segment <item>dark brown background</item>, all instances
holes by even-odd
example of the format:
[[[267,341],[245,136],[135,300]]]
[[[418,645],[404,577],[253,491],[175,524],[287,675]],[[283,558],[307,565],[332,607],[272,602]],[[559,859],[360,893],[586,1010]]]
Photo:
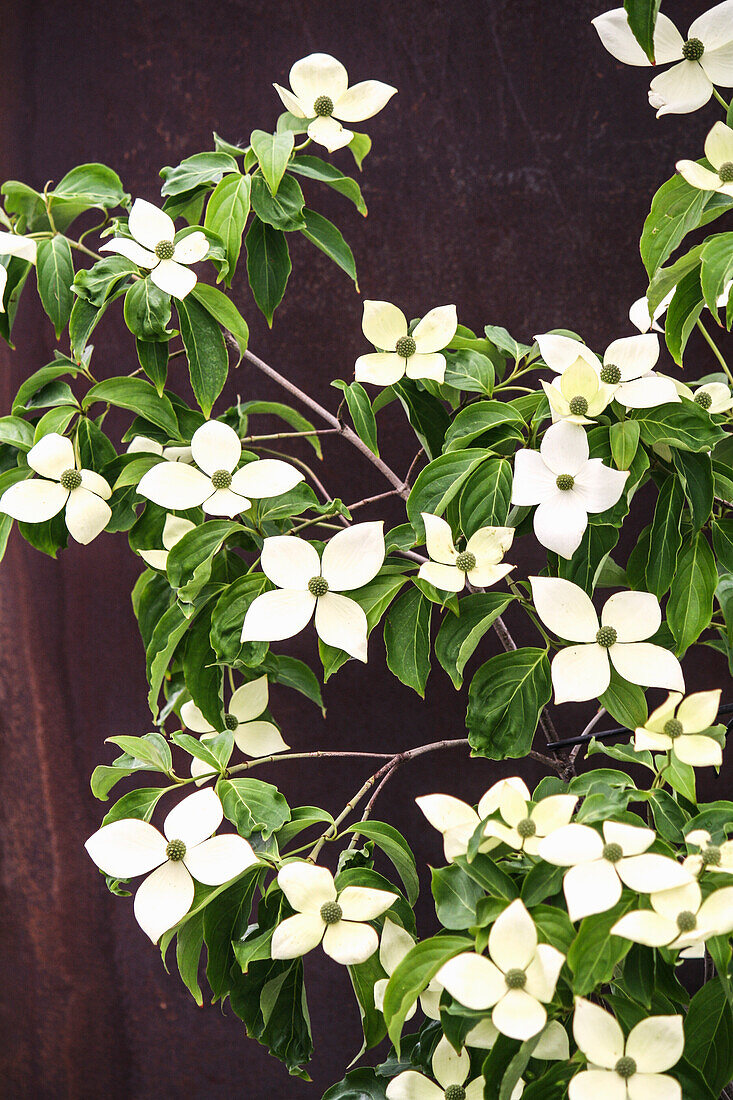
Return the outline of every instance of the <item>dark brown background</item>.
[[[316,49],[332,52],[345,62],[354,81],[374,76],[395,84],[400,93],[368,128],[375,142],[362,181],[371,216],[364,223],[343,198],[319,194],[316,205],[339,222],[356,253],[363,295],[400,302],[412,317],[443,301],[455,301],[464,324],[502,323],[521,339],[554,326],[572,327],[597,347],[631,332],[626,309],[646,286],[636,241],[652,195],[681,155],[696,157],[717,109],[657,121],[645,102],[649,73],[617,65],[601,47],[588,21],[603,8],[602,0],[333,1],[234,0],[64,4],[2,1],[0,175],[40,187],[82,161],[100,160],[114,166],[133,195],[157,201],[159,168],[209,146],[213,128],[233,142],[274,123],[280,105],[269,84],[285,80],[292,61]],[[56,562],[30,551],[14,534],[0,583],[0,826],[2,841],[0,972],[2,979],[2,1093],[13,1098],[316,1097],[340,1074],[359,1044],[357,1015],[344,970],[314,957],[307,965],[316,1048],[312,1086],[292,1079],[253,1042],[229,1011],[196,1007],[136,926],[131,904],[108,895],[82,846],[104,812],[89,793],[88,778],[95,763],[109,759],[105,736],[148,730],[143,658],[128,595],[139,569],[122,536],[103,536],[87,549],[74,546]],[[374,635],[368,672],[351,662],[327,687],[328,721],[283,689],[273,691],[272,706],[292,747],[402,748],[444,736],[463,736],[463,703],[439,669],[433,672],[425,705],[386,672],[381,641]],[[334,408],[330,378],[349,377],[355,356],[366,349],[360,331],[361,303],[347,279],[304,241],[295,241],[292,283],[270,334],[240,283],[239,302],[252,327],[251,348]],[[457,750],[406,767],[389,787],[380,810],[412,839],[421,865],[440,859],[440,844],[414,807],[414,795],[437,789],[475,800],[492,780],[517,770],[536,778],[533,767],[476,761]],[[292,803],[319,803],[337,812],[369,771],[328,762],[272,768],[262,774],[281,785]],[[28,293],[16,329],[18,351],[2,350],[1,410],[6,410],[21,379],[51,358],[53,337]],[[382,490],[377,473],[338,441],[328,446],[323,478],[347,502]],[[116,320],[97,332],[96,371],[103,376],[131,369],[131,346]],[[390,409],[381,436],[386,458],[404,472],[412,449],[399,417]],[[227,389],[226,398],[278,396],[262,378],[242,367]],[[726,682],[724,665],[713,656],[686,665],[696,688]],[[692,340],[688,369],[691,377],[715,368],[703,346]],[[677,2],[664,7],[683,27],[709,4]],[[555,714],[561,733],[570,735],[589,708]],[[423,933],[432,927],[428,890],[421,912]],[[290,651],[313,656],[310,634]],[[533,549],[523,549],[522,569],[539,562]],[[351,170],[345,150],[334,159]]]

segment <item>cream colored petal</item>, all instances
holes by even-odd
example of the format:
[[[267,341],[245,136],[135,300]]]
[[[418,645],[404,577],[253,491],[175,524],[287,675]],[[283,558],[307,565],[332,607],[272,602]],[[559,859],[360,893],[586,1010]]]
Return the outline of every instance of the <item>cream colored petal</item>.
[[[123,255],[137,265],[147,270],[152,270],[159,262],[158,257],[151,251],[143,247],[135,241],[122,237],[116,237],[99,246],[99,252],[110,252]]]
[[[377,80],[366,80],[352,86],[334,102],[334,116],[345,122],[351,123],[363,121],[379,113],[391,98],[397,92],[396,88]]]
[[[194,884],[190,874],[182,862],[173,862],[168,860],[148,877],[137,890],[134,901],[134,914],[142,929],[155,944],[163,933],[176,925],[186,914],[190,908],[194,897]]]
[[[210,479],[199,470],[186,464],[163,461],[154,466],[144,474],[137,486],[137,492],[162,507],[177,510],[186,510],[201,505],[213,492]]]
[[[486,957],[468,951],[455,957],[442,966],[436,975],[438,982],[457,1000],[466,1007],[477,1010],[483,1010],[493,1006],[506,991],[506,985],[504,977],[500,970]]]
[[[557,866],[571,866],[595,861],[601,858],[604,842],[600,834],[589,826],[576,823],[572,823],[555,830],[551,834],[540,841],[539,850],[540,858]]]
[[[651,373],[642,378],[621,384],[615,394],[615,399],[628,409],[652,408],[670,402],[679,402],[674,380]]]
[[[541,619],[554,634],[572,641],[589,643],[594,642],[599,626],[597,615],[589,597],[579,586],[561,578],[530,577],[533,601]]]
[[[235,834],[223,834],[211,838],[187,850],[184,863],[194,879],[205,885],[217,886],[236,878],[248,868],[259,862],[247,840]]]
[[[675,167],[680,176],[691,186],[700,190],[713,192],[719,190],[721,181],[717,173],[694,161],[683,159],[677,162]]]
[[[686,910],[696,913],[700,908],[702,896],[699,884],[694,880],[684,885],[671,889],[651,894],[650,901],[655,911],[670,920],[675,922],[679,913]]]
[[[311,117],[314,100],[320,96],[326,96],[335,102],[345,94],[348,86],[348,76],[345,67],[334,56],[324,53],[312,53],[294,63],[290,70],[289,79],[292,90],[307,109]]]
[[[672,739],[666,735],[653,732],[641,727],[635,730],[634,748],[636,752],[647,751],[668,751],[672,749],[673,745]]]
[[[397,899],[397,895],[388,891],[358,886],[348,886],[338,894],[338,902],[342,910],[344,921],[369,921],[383,914]]]
[[[466,574],[471,584],[477,588],[487,588],[492,586],[502,579],[515,569],[514,565],[506,563],[501,565],[486,565],[481,567],[477,567]]]
[[[234,733],[234,741],[241,752],[253,758],[267,756],[285,751],[290,747],[284,741],[278,729],[273,723],[265,721],[252,721],[242,723]]]
[[[308,117],[307,110],[304,108],[299,99],[288,90],[276,83],[272,83],[286,109],[297,118],[303,118]],[[308,110],[312,109],[312,104],[309,104]]]
[[[628,1081],[628,1094],[629,1100],[683,1100],[681,1087],[678,1081],[668,1075],[654,1074],[645,1074],[637,1073]]]
[[[590,364],[600,373],[601,365],[594,353],[582,342],[561,335],[548,333],[536,335],[534,338],[538,343],[542,357],[547,365],[558,374],[562,375],[566,369],[580,357]]]
[[[614,505],[622,496],[629,472],[616,470],[603,464],[600,459],[591,459],[576,476],[572,495],[578,498],[587,513],[594,514],[604,512]]]
[[[606,690],[610,682],[610,667],[607,650],[595,644],[583,644],[564,648],[557,653],[552,662],[551,671],[555,704],[599,698]]]
[[[400,380],[405,374],[405,360],[393,352],[378,352],[360,356],[355,363],[355,380],[362,383],[369,383],[382,386],[389,386]]]
[[[621,7],[604,13],[591,20],[604,46],[615,58],[623,63],[636,66],[647,66],[651,63],[631,31],[625,9]],[[659,12],[654,33],[654,51],[656,64],[665,63],[679,59],[682,55],[683,38],[668,17]]]
[[[683,763],[695,767],[714,766],[719,767],[722,763],[722,748],[719,743],[712,738],[699,735],[683,735],[675,739],[673,751],[676,757]]]
[[[213,789],[209,788],[187,796],[170,811],[164,820],[163,829],[164,834],[169,841],[175,839],[183,841],[187,848],[200,844],[214,833],[223,819],[223,810],[219,799]]]
[[[611,935],[618,936],[649,947],[660,947],[671,943],[676,937],[679,931],[676,922],[650,910],[637,910],[626,914],[611,927]]]
[[[578,801],[577,797],[573,795],[561,795],[549,796],[541,800],[532,810],[530,816],[536,827],[539,836],[546,836],[569,823]]]
[[[209,251],[209,244],[204,232],[193,232],[180,239],[175,245],[173,259],[177,263],[189,265],[205,259]]]
[[[154,251],[156,245],[162,241],[173,241],[175,234],[175,226],[169,215],[154,205],[142,199],[136,199],[132,207],[129,217],[129,228],[132,235],[137,241],[147,249]]]
[[[0,234],[0,255],[16,256],[33,264],[36,264],[37,254],[37,241],[18,234],[2,231]]]
[[[553,998],[558,979],[565,960],[565,955],[554,947],[548,944],[539,944],[536,953],[526,970],[526,993],[543,1003],[549,1003]]]
[[[652,593],[633,591],[624,591],[612,595],[606,602],[601,614],[601,625],[612,627],[617,633],[618,641],[622,643],[638,642],[649,637],[656,632],[661,624],[661,610],[658,599]]]
[[[733,0],[723,0],[696,18],[690,26],[688,33],[688,38],[697,37],[703,42],[706,51],[720,48],[733,40]]]
[[[0,511],[19,521],[35,523],[46,521],[60,512],[68,500],[69,492],[56,481],[50,481],[40,478],[32,478],[17,483],[6,490],[0,499]]]
[[[656,334],[650,333],[642,335],[622,338],[612,342],[608,347],[604,355],[604,365],[614,365],[618,367],[621,374],[621,382],[628,382],[642,377],[652,371],[658,360],[660,352],[659,339]]]
[[[321,575],[321,563],[317,550],[304,539],[290,535],[267,537],[263,544],[261,563],[263,571],[270,581],[281,588],[307,590],[308,580]]]
[[[417,575],[441,591],[456,592],[461,592],[465,586],[466,580],[466,574],[455,566],[441,565],[434,562],[428,562],[421,565]]]
[[[652,732],[658,733],[662,732],[667,721],[675,717],[677,707],[683,696],[678,692],[670,692],[665,702],[651,712],[645,725],[645,729]]]
[[[537,508],[533,521],[533,527],[536,538],[541,545],[569,560],[579,547],[588,522],[586,509],[580,496],[573,491],[557,491]]]
[[[100,475],[94,471],[82,468],[79,472],[81,477],[81,487],[95,494],[104,500],[108,500],[112,496],[112,491],[108,482]]]
[[[566,1060],[569,1056],[569,1042],[568,1035],[563,1025],[557,1020],[549,1021],[542,1033],[539,1041],[533,1050],[533,1057],[542,1060]]]
[[[470,1057],[465,1048],[457,1053],[444,1035],[439,1041],[434,1052],[431,1063],[434,1075],[439,1084],[445,1089],[454,1084],[463,1085],[469,1073],[470,1067]]]
[[[316,598],[307,591],[288,589],[267,592],[257,597],[250,606],[246,613],[241,636],[241,641],[277,641],[289,638],[300,632],[308,623],[312,616],[316,603]]]
[[[609,651],[610,658],[617,672],[626,680],[644,686],[671,689],[685,692],[684,678],[680,664],[674,654],[660,646],[644,642],[629,644],[618,644],[611,647]]]
[[[161,865],[166,860],[166,840],[158,830],[146,822],[136,819],[120,819],[100,828],[85,842],[85,847],[92,860],[104,873],[119,879],[127,879],[145,874]]]
[[[457,314],[455,305],[446,305],[431,309],[418,323],[412,333],[418,354],[424,354],[438,352],[445,348],[451,341],[455,335],[457,326]]]
[[[30,467],[43,477],[58,481],[63,473],[67,470],[75,468],[75,462],[73,446],[71,440],[57,433],[49,433],[41,438],[27,454],[27,460]]]
[[[201,711],[191,699],[182,705],[181,710],[181,719],[187,728],[197,733],[216,733],[215,729],[204,717]]]
[[[446,368],[446,361],[444,355],[440,353],[431,353],[423,354],[418,352],[406,360],[405,375],[411,379],[429,379],[443,384]]]
[[[613,1070],[584,1070],[576,1074],[570,1081],[568,1095],[570,1100],[628,1100],[626,1084]]]
[[[691,880],[691,875],[680,863],[668,857],[653,853],[644,854],[625,858],[615,865],[622,882],[638,893],[654,893],[683,885]]]
[[[221,489],[212,491],[210,496],[204,501],[202,506],[205,513],[209,516],[234,518],[242,512],[247,510],[251,505],[251,501],[230,490]]]
[[[294,916],[282,921],[274,931],[271,943],[271,958],[276,959],[289,959],[299,957],[314,949],[322,940],[326,926],[324,922],[317,913],[299,913]]]
[[[425,526],[427,551],[432,561],[447,565],[454,565],[457,555],[450,526],[445,520],[424,511],[421,515]]]
[[[434,828],[442,833],[459,826],[467,826],[474,830],[479,826],[479,817],[470,805],[452,796],[440,794],[431,794],[416,798],[416,803],[428,821]]]
[[[537,933],[535,924],[522,901],[517,898],[500,915],[493,924],[489,933],[488,946],[492,961],[505,973],[511,969],[526,969],[535,954],[537,947]]]
[[[715,890],[715,891],[707,897],[700,907],[698,914],[698,924],[708,931],[712,929],[716,935],[723,935],[733,930],[733,886]]]
[[[586,432],[581,426],[565,422],[560,422],[547,429],[543,438],[540,450],[544,462],[555,475],[568,474],[574,476],[582,470],[588,460],[589,454],[589,447]]]
[[[376,521],[356,524],[338,533],[331,538],[323,551],[321,572],[332,590],[339,592],[354,590],[363,586],[374,578],[384,562],[385,552],[383,521]]]
[[[408,329],[407,321],[404,314],[399,308],[388,302],[382,301],[364,300],[363,307],[362,330],[366,338],[377,348],[383,351],[394,351],[397,341],[407,335]]]
[[[684,1047],[683,1019],[681,1015],[669,1015],[667,1016],[653,1016],[643,1020],[632,1029],[628,1036],[626,1044],[626,1055],[634,1059],[637,1066],[637,1072],[643,1074],[656,1074],[672,1068],[681,1058]]]
[[[616,844],[620,846],[625,856],[631,856],[640,854],[646,851],[654,841],[655,833],[653,829],[631,825],[622,822],[606,821],[603,825],[603,833],[606,844]]]
[[[241,456],[242,447],[237,433],[228,425],[216,420],[209,420],[196,430],[192,438],[191,445],[193,458],[197,465],[210,477],[217,471],[223,470],[230,473],[234,470]]]
[[[307,131],[308,135],[312,140],[326,148],[329,152],[333,152],[348,145],[354,136],[353,132],[342,126],[340,122],[331,117],[316,117],[308,126]]]
[[[193,289],[197,282],[197,275],[188,268],[172,260],[161,260],[151,272],[149,277],[155,285],[166,293],[180,300],[184,299]]]
[[[563,886],[570,919],[574,923],[586,916],[597,913],[605,912],[613,907],[621,897],[622,889],[621,883],[614,867],[606,859],[590,863],[584,863],[570,869],[564,877]]]
[[[576,998],[573,1022],[573,1032],[576,1043],[592,1064],[607,1069],[613,1069],[618,1061],[624,1054],[625,1045],[623,1032],[613,1015],[599,1006],[583,998]]]
[[[104,530],[112,516],[112,511],[108,504],[95,493],[83,488],[77,488],[70,493],[66,504],[65,515],[66,526],[73,538],[82,545],[87,545],[92,541]]]
[[[520,449],[515,453],[512,493],[512,503],[521,506],[530,506],[542,503],[556,496],[558,491],[556,481],[557,475],[550,470],[539,452],[527,449]]]
[[[151,568],[156,569],[161,571],[165,571],[167,566],[168,551],[162,550],[139,550],[138,552],[143,561]]]
[[[527,803],[532,798],[525,782],[519,777],[515,776],[497,781],[485,792],[478,804],[478,817],[481,821],[499,809],[507,786],[514,788]]]
[[[465,1040],[466,1046],[474,1048],[488,1050],[492,1049],[495,1044],[499,1034],[498,1030],[489,1018],[484,1018],[475,1025],[468,1033]]]
[[[267,707],[269,698],[268,679],[266,674],[239,686],[232,695],[229,706],[229,710],[242,724],[260,716]]]
[[[523,1041],[531,1038],[543,1029],[547,1020],[547,1014],[544,1006],[522,989],[509,989],[492,1010],[492,1020],[498,1031],[509,1037]]]
[[[412,1070],[407,1070],[394,1077],[388,1084],[386,1090],[387,1100],[443,1100],[444,1090],[419,1072]]]
[[[402,927],[386,916],[380,941],[379,957],[382,967],[387,974],[391,975],[402,960],[415,944],[413,937]]]
[[[276,459],[260,459],[246,464],[233,475],[231,490],[240,495],[257,499],[265,497],[283,495],[304,480],[304,474],[289,463]]]
[[[327,903],[336,901],[337,893],[332,874],[327,868],[310,864],[301,859],[287,864],[279,871],[277,880],[279,886],[294,910],[311,914],[319,914],[322,906]]]
[[[690,113],[705,105],[712,95],[712,84],[700,65],[696,62],[684,60],[657,76],[651,81],[649,93],[649,102],[657,111],[657,117],[670,113]]]
[[[676,716],[681,723],[685,733],[700,733],[715,724],[720,705],[721,689],[694,693],[685,698],[680,704]]]
[[[317,599],[315,615],[315,624],[318,635],[326,644],[343,650],[356,659],[366,663],[367,659],[367,640],[368,626],[366,616],[362,608],[353,600],[332,591]]]
[[[370,925],[341,919],[338,923],[327,926],[323,941],[323,948],[326,954],[337,962],[343,965],[357,965],[365,961],[375,953],[379,943],[377,933]]]

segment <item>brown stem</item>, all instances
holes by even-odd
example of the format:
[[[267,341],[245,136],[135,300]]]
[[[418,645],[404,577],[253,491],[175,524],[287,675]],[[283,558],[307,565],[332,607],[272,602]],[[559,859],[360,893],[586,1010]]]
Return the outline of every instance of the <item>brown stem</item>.
[[[398,494],[398,489],[393,489],[376,495],[362,499],[352,504],[347,505],[349,511],[352,511],[356,509],[388,498]]]

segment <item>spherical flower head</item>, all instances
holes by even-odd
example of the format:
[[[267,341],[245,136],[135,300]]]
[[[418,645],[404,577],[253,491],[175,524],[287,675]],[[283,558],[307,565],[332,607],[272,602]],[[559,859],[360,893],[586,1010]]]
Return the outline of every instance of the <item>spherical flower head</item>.
[[[690,61],[700,61],[705,51],[704,43],[698,38],[690,38],[682,45],[682,54],[684,59]]]
[[[169,841],[166,847],[166,856],[173,862],[180,862],[186,856],[186,845],[181,839],[174,839]]]
[[[589,404],[587,399],[581,395],[574,395],[569,402],[569,408],[572,415],[577,416],[584,416],[588,412]]]
[[[711,868],[720,867],[722,860],[722,855],[720,847],[715,845],[709,844],[701,853],[703,866],[707,868]]]
[[[328,583],[324,577],[319,575],[311,578],[308,582],[308,591],[314,596],[318,597],[326,595],[329,589]]]
[[[71,491],[79,488],[82,483],[82,477],[80,472],[73,468],[63,471],[59,480],[63,488]]]
[[[227,713],[224,717],[225,728],[230,731],[235,731],[240,724],[237,716],[232,713]]]
[[[410,336],[402,336],[396,341],[395,350],[397,355],[407,360],[416,354],[417,347],[415,340]]]
[[[677,738],[684,732],[684,728],[681,722],[673,718],[666,721],[664,725],[664,733],[669,737],[673,739]]]
[[[467,573],[471,572],[476,566],[476,558],[474,554],[468,551],[463,551],[457,555],[455,564],[460,571]]]
[[[617,843],[607,843],[602,850],[602,858],[611,863],[616,864],[623,858],[624,854],[622,846]]]
[[[712,406],[712,397],[707,391],[699,391],[693,398],[694,402],[707,411]]]
[[[325,924],[330,925],[338,923],[343,918],[343,912],[341,907],[337,902],[329,901],[322,905],[320,911],[320,915]]]
[[[332,100],[329,96],[321,95],[316,98],[313,104],[313,111],[315,116],[320,117],[329,117],[333,114],[334,105]]]
[[[212,486],[217,490],[225,490],[230,488],[232,483],[232,475],[228,470],[222,469],[214,471],[211,477]]]
[[[637,1070],[636,1061],[628,1056],[623,1056],[616,1062],[615,1071],[619,1076],[626,1080],[630,1078],[636,1074]]]
[[[604,626],[597,631],[596,638],[597,644],[604,648],[608,649],[617,643],[618,637],[616,629],[610,626]]]
[[[559,474],[556,479],[556,483],[557,487],[560,491],[565,492],[572,490],[576,481],[573,476],[569,474]]]
[[[684,934],[693,931],[697,925],[697,915],[689,910],[684,910],[677,914],[676,921],[679,932]]]
[[[174,242],[167,240],[162,240],[157,243],[153,251],[159,260],[172,260],[175,250]]]
[[[727,161],[722,164],[718,169],[718,176],[722,183],[733,183],[733,162]]]
[[[612,362],[603,366],[600,373],[600,379],[604,384],[614,386],[619,385],[622,377],[620,368]]]
[[[466,1092],[462,1085],[454,1084],[450,1084],[444,1093],[445,1100],[465,1100],[466,1096]]]

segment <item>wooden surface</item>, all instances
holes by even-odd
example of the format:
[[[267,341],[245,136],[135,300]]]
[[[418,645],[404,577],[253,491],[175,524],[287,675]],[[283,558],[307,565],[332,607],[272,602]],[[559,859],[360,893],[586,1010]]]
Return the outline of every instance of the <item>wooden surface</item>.
[[[464,324],[502,323],[521,340],[554,326],[572,327],[599,349],[616,336],[632,334],[626,309],[646,286],[636,242],[652,194],[680,156],[697,157],[716,109],[656,121],[646,102],[647,73],[617,65],[601,47],[588,22],[604,5],[586,0],[375,0],[370,5],[346,0],[222,0],[211,7],[189,0],[92,4],[3,1],[0,46],[0,175],[41,187],[79,162],[100,160],[115,167],[134,196],[158,199],[157,169],[208,147],[212,129],[235,142],[274,124],[280,106],[270,82],[285,83],[291,62],[315,49],[336,53],[355,80],[375,77],[396,84],[400,93],[367,128],[375,141],[362,181],[370,214],[364,222],[341,196],[318,194],[317,208],[337,219],[356,253],[363,296],[397,301],[412,316],[454,300]],[[28,1099],[318,1098],[360,1046],[358,1018],[344,970],[313,955],[307,965],[316,1050],[312,1086],[293,1079],[246,1036],[232,1012],[195,1006],[133,921],[132,903],[110,896],[82,846],[104,813],[87,788],[91,768],[111,755],[104,737],[148,730],[143,656],[128,595],[139,569],[123,535],[104,535],[86,549],[74,546],[56,562],[32,552],[14,533],[0,576],[0,962],[2,1095]],[[439,669],[433,672],[424,705],[386,672],[381,641],[374,635],[368,672],[351,662],[326,688],[327,722],[284,689],[274,689],[271,704],[292,747],[404,748],[443,736],[462,736],[465,703]],[[290,289],[270,334],[240,283],[238,302],[252,326],[251,348],[335,409],[331,378],[350,378],[355,357],[366,349],[360,330],[361,305],[348,280],[304,241],[297,241]],[[500,775],[540,776],[534,765],[475,761],[458,751],[406,766],[387,789],[380,812],[410,836],[422,865],[441,860],[440,844],[414,807],[414,795],[440,789],[474,800]],[[292,803],[319,803],[338,812],[369,771],[331,762],[272,767],[260,774],[281,786]],[[5,412],[20,381],[51,358],[54,341],[48,325],[27,301],[16,324],[17,352],[1,351],[0,408]],[[378,476],[357,453],[328,440],[323,477],[331,492],[347,501],[382,491]],[[96,330],[95,371],[103,377],[130,369],[133,352],[116,318]],[[385,458],[404,472],[413,452],[399,415],[390,408],[380,433]],[[704,689],[727,682],[723,662],[710,652],[685,663],[690,686]],[[271,385],[243,366],[228,384],[225,399],[278,396]],[[562,735],[570,735],[593,709],[564,707],[555,715]],[[689,376],[714,369],[703,345],[692,339]],[[684,23],[709,5],[677,2],[664,9]],[[426,872],[420,912],[424,934],[434,921]],[[313,657],[313,638],[305,635],[290,652]],[[541,560],[531,545],[523,547],[522,572]],[[399,521],[398,509],[366,514]],[[481,649],[484,658],[497,650],[493,639]],[[350,171],[348,152],[334,160]]]

